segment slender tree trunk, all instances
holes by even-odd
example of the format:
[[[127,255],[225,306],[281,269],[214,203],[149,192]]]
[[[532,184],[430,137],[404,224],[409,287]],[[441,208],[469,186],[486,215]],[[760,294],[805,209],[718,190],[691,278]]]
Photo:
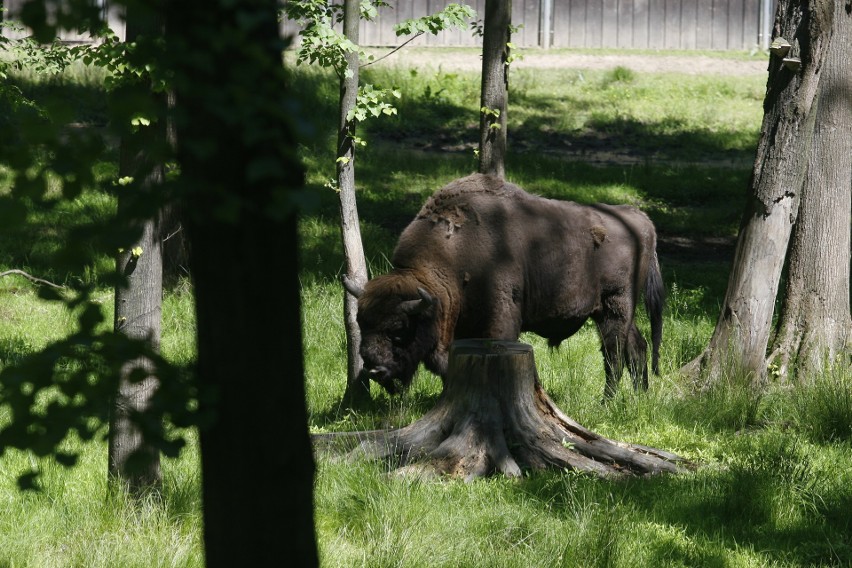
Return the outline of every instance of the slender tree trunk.
[[[852,210],[852,87],[852,2],[848,0],[835,0],[834,31],[820,84],[814,143],[802,192],[802,200],[792,245],[786,291],[772,358],[783,378],[795,370],[806,376],[819,372],[849,345],[852,324],[849,301],[850,279],[850,214]]]
[[[359,288],[363,288],[368,278],[366,262],[361,237],[355,190],[355,148],[353,140],[355,133],[355,122],[348,118],[349,112],[355,108],[359,82],[359,62],[357,53],[346,53],[348,75],[340,78],[340,94],[337,169],[342,240],[346,265],[346,277]],[[357,298],[344,289],[344,318],[347,341],[347,387],[344,396],[344,404],[357,407],[370,399],[369,380],[362,372],[363,362],[359,354],[361,340],[360,331],[357,321]],[[360,0],[346,0],[344,4],[344,35],[355,45],[359,43]]]
[[[152,489],[158,489],[161,483],[160,456],[158,449],[146,443],[136,417],[143,414],[149,409],[151,399],[159,386],[159,378],[153,374],[153,365],[147,358],[141,357],[125,362],[121,369],[118,389],[112,404],[109,427],[108,461],[110,477],[121,480],[131,492],[138,495]],[[128,285],[115,290],[115,330],[131,338],[147,341],[154,350],[159,350],[161,323],[162,276],[162,258],[156,223],[152,220],[145,223],[143,235],[134,246],[142,250],[142,254],[137,257],[129,250],[122,252],[117,259],[118,269],[127,279]],[[141,381],[133,375],[141,369],[146,374]]]
[[[162,189],[164,178],[162,151],[166,143],[165,108],[163,98],[152,93],[148,84],[140,83],[115,92],[113,97],[144,96],[159,110],[160,119],[137,131],[124,133],[121,140],[119,176],[134,178],[134,182],[119,192],[118,207],[122,217],[140,225],[142,234],[139,240],[118,254],[116,270],[126,278],[126,286],[118,286],[115,290],[114,330],[131,338],[148,342],[153,351],[159,350],[161,330],[162,280],[162,253],[158,211],[152,211],[142,220],[137,217],[151,199],[151,193]],[[144,356],[123,363],[120,373],[119,382],[110,413],[108,452],[108,470],[110,477],[122,481],[131,492],[138,495],[152,489],[159,489],[161,478],[159,450],[146,442],[136,418],[146,412],[159,385],[159,378],[153,374],[153,363]],[[159,36],[162,32],[161,23],[151,14],[137,8],[129,8],[127,14],[127,41],[135,41],[139,35]],[[133,377],[140,369],[144,372],[143,378]]]
[[[816,97],[821,71],[830,39],[834,0],[815,0],[806,4],[795,0],[786,0],[779,3],[773,36],[786,38],[793,47],[788,54],[771,54],[762,128],[750,185],[750,198],[743,217],[726,295],[715,331],[705,352],[683,370],[694,376],[701,375],[705,381],[713,381],[731,368],[751,374],[757,382],[766,377],[766,354],[775,302],[790,236],[799,209],[800,193],[813,137]]]
[[[153,365],[147,358],[141,357],[125,362],[121,369],[118,389],[112,404],[109,427],[108,460],[110,477],[121,479],[134,495],[159,488],[161,479],[159,450],[146,443],[135,417],[144,413],[150,408],[150,401],[159,386],[159,379],[153,372]],[[161,325],[162,275],[162,257],[156,220],[144,222],[143,235],[133,247],[143,250],[138,258],[131,250],[122,251],[117,260],[118,269],[127,279],[127,286],[116,288],[114,329],[131,338],[147,341],[154,350],[159,350]],[[146,373],[142,381],[132,375],[140,369]]]
[[[296,193],[304,183],[288,106],[276,1],[236,2],[187,0],[169,4],[168,43],[173,60],[181,198],[191,251],[190,262],[196,299],[199,407],[204,422],[200,427],[206,567],[318,565],[313,515],[314,461],[308,433],[301,332]]]
[[[479,166],[479,172],[505,178],[505,159],[507,148],[507,114],[510,28],[512,7],[510,0],[486,0],[484,25],[481,88]]]

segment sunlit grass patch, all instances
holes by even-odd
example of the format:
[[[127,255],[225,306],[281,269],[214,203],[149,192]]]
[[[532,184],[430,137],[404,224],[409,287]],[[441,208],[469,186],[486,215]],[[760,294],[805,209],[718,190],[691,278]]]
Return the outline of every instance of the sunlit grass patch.
[[[824,373],[818,374],[794,386],[791,393],[793,404],[793,419],[798,427],[808,433],[810,437],[817,441],[852,441],[852,371],[843,363],[847,360],[841,357],[836,365],[826,365]]]

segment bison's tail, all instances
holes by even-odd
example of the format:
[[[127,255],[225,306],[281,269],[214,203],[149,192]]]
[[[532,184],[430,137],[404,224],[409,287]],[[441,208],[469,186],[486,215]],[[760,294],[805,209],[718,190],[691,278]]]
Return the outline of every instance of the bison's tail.
[[[652,341],[652,371],[659,376],[659,350],[662,338],[662,332],[663,320],[662,315],[665,299],[665,290],[656,253],[656,251],[652,250],[646,279],[645,292],[645,307],[650,320]]]

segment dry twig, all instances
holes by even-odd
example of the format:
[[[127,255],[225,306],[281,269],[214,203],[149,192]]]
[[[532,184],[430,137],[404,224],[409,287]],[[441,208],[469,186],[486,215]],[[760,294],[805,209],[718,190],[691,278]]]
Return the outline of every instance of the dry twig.
[[[43,284],[58,289],[64,289],[66,286],[55,284],[49,281],[35,277],[31,275],[24,271],[17,269],[12,269],[0,273],[0,277],[3,277],[14,274],[22,276],[37,284]]]

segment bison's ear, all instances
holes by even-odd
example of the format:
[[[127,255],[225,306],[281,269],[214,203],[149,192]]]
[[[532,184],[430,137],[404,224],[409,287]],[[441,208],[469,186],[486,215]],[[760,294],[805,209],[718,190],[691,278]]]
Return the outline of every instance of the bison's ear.
[[[419,300],[412,300],[401,303],[401,308],[403,312],[409,315],[417,315],[422,313],[436,304],[436,299],[428,293],[425,289],[418,287],[417,291],[420,298]]]
[[[342,282],[345,289],[356,298],[360,298],[364,291],[364,289],[351,279],[348,275],[344,274],[342,277]]]

